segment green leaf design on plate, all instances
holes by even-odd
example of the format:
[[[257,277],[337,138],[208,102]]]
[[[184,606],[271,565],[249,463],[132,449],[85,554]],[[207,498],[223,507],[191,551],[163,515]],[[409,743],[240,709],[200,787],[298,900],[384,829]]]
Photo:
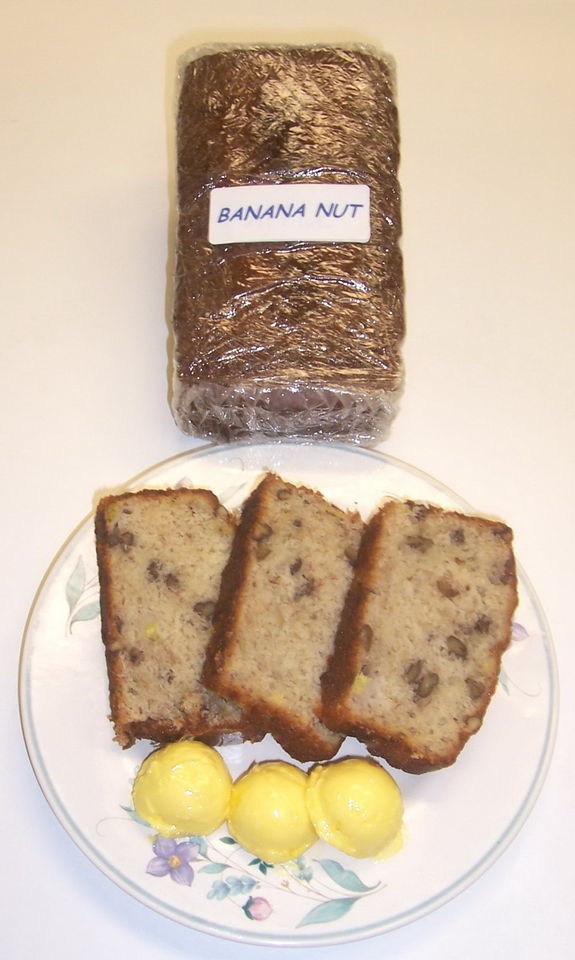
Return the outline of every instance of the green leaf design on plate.
[[[148,828],[150,827],[149,823],[140,817],[139,817],[134,808],[124,805],[120,805],[122,810],[129,815],[131,819],[140,824]]]
[[[87,604],[77,610],[70,619],[70,629],[76,621],[86,621],[97,618],[100,612],[100,605],[98,601],[94,601]]]
[[[205,836],[201,835],[190,835],[187,839],[188,841],[197,845],[198,847],[198,855],[207,859],[208,859],[208,846],[207,841]]]
[[[230,889],[225,881],[215,881],[207,894],[207,898],[211,900],[212,899],[219,901],[226,899],[230,893]]]
[[[300,927],[312,924],[331,922],[340,918],[345,915],[359,898],[357,897],[342,898],[330,900],[315,907],[304,916],[297,926]]]
[[[73,610],[85,586],[85,572],[84,563],[81,555],[80,555],[72,572],[66,584],[66,598],[70,612]]]
[[[343,888],[352,892],[359,893],[365,893],[375,889],[379,884],[368,886],[352,871],[345,868],[337,861],[329,859],[315,860],[324,870],[333,881]]]
[[[212,862],[203,867],[202,866],[198,872],[213,874],[217,874],[221,873],[227,869],[229,865],[225,863]]]
[[[231,845],[237,845],[237,841],[233,838],[229,836],[225,836],[221,838],[220,837],[220,842],[224,844]]]

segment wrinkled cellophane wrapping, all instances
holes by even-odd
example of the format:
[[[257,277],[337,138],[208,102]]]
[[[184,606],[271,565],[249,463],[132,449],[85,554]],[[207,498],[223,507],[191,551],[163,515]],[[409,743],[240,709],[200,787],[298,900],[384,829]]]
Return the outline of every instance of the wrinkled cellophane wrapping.
[[[385,436],[394,417],[403,383],[401,344],[404,333],[400,190],[398,181],[399,139],[392,59],[366,46],[278,46],[203,47],[189,52],[181,61],[177,118],[177,177],[178,199],[173,321],[173,384],[171,404],[176,423],[185,433],[218,441],[291,437],[368,444]],[[209,193],[214,187],[287,183],[368,184],[371,192],[371,237],[368,243],[282,242],[211,245],[208,240]]]

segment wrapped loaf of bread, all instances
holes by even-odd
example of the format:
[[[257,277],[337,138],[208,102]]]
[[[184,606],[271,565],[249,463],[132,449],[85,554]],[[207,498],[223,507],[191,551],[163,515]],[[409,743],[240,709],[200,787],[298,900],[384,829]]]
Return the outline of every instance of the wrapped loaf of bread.
[[[178,209],[173,314],[174,342],[172,408],[177,425],[187,434],[227,441],[244,437],[303,437],[368,443],[385,435],[394,416],[402,386],[403,278],[400,239],[399,139],[391,60],[368,48],[317,46],[246,47],[200,50],[187,55],[182,71],[177,120]]]

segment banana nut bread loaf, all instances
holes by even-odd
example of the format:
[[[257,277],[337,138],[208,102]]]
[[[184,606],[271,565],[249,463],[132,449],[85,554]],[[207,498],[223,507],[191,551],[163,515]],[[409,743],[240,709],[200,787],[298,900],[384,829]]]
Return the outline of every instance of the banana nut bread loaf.
[[[368,523],[332,658],[322,680],[324,721],[335,729],[366,741],[369,751],[383,757],[392,765],[415,774],[452,764],[470,736],[478,731],[497,683],[502,655],[510,640],[512,616],[518,599],[511,530],[503,523],[412,502],[389,501]]]
[[[258,485],[246,502],[238,526],[230,559],[222,578],[222,587],[202,679],[212,690],[239,703],[255,726],[268,730],[293,758],[302,761],[327,759],[335,754],[344,738],[326,728],[316,716],[321,707],[320,679],[332,648],[363,527],[359,515],[336,508],[315,491],[288,483],[270,472]]]
[[[400,190],[398,181],[399,137],[391,60],[365,47],[283,46],[252,46],[196,52],[183,71],[177,118],[178,215],[173,315],[174,350],[172,408],[178,426],[187,433],[227,440],[245,436],[339,438],[364,443],[385,433],[395,413],[403,379],[400,349],[404,331]],[[210,243],[208,237],[210,197],[214,188],[288,184],[364,185],[370,191],[370,239],[366,242],[290,240]],[[254,203],[252,216],[284,217],[279,204],[265,212]],[[248,206],[235,214],[248,219]],[[345,212],[331,207],[332,218]]]
[[[254,734],[238,708],[205,689],[199,680],[222,572],[231,548],[236,523],[211,491],[181,488],[172,490],[147,490],[105,497],[98,503],[95,519],[96,546],[100,583],[102,626],[108,673],[111,713],[116,739],[124,748],[141,738],[162,742],[190,736],[214,738],[236,733]]]

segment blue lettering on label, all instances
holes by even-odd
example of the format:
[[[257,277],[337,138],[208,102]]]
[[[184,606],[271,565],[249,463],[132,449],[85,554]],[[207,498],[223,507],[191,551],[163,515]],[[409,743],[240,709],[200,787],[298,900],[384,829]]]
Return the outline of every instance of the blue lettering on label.
[[[261,204],[258,206],[249,205],[236,207],[232,213],[232,208],[228,207],[222,207],[219,212],[217,218],[218,223],[226,222],[271,219],[277,219],[281,217],[289,219],[297,217],[305,217],[306,211],[306,206],[304,202],[296,208],[293,202],[287,205],[281,203],[269,205],[265,207]]]
[[[340,219],[348,215],[353,220],[358,210],[363,208],[364,204],[352,203],[341,204],[336,203],[332,203],[326,206],[323,202],[319,202],[315,214],[316,218],[323,216],[330,218]]]
[[[355,215],[358,209],[362,209],[364,205],[362,204],[356,203],[352,203],[354,204],[348,204],[352,211],[351,216],[352,219],[356,218],[355,217]]]
[[[316,218],[322,215],[322,214],[327,217],[331,216],[334,205],[332,202],[327,208],[323,202],[319,202],[315,214]]]
[[[279,203],[276,211],[274,216],[276,220],[280,215],[287,218],[291,217],[294,205],[293,203],[290,203],[288,207],[283,205],[285,204]]]

